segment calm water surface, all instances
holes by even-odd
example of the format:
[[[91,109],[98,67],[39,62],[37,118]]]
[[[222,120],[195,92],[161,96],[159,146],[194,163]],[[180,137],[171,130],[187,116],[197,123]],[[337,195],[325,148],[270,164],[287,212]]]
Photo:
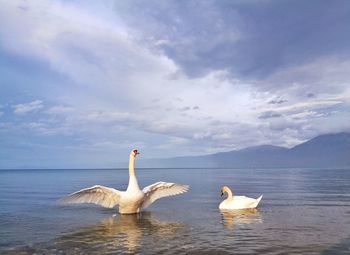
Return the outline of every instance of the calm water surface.
[[[188,184],[192,187],[189,193],[159,200],[140,215],[118,215],[114,209],[108,209],[92,205],[60,205],[55,202],[59,197],[82,188],[98,184],[114,187],[121,190],[126,189],[128,177],[127,169],[111,170],[100,170],[0,170],[0,254],[237,254],[350,254],[350,169],[244,169],[138,169],[137,174],[140,186],[145,186],[160,180]],[[217,208],[221,200],[219,191],[222,184],[231,186],[235,194],[255,197],[265,194],[258,210],[221,213]]]

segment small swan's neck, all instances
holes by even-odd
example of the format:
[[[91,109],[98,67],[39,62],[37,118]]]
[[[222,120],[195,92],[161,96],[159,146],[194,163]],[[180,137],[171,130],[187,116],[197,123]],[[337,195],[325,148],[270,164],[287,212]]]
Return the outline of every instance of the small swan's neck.
[[[228,200],[232,200],[233,198],[233,194],[230,188],[226,186],[225,185],[222,189],[223,194],[225,192],[226,192],[228,196],[227,199]]]
[[[129,182],[127,190],[138,189],[139,189],[138,183],[135,175],[135,171],[134,167],[135,163],[135,157],[132,155],[130,155],[129,162]]]

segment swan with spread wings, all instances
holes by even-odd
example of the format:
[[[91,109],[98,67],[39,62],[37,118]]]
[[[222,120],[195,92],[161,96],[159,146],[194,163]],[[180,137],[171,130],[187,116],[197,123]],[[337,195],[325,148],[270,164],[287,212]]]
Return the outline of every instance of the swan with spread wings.
[[[189,186],[175,183],[161,182],[157,182],[146,187],[142,191],[139,187],[137,179],[135,175],[134,163],[136,157],[139,153],[137,149],[133,149],[130,154],[129,163],[129,183],[126,191],[120,191],[113,188],[98,185],[80,190],[60,199],[60,202],[67,203],[92,203],[103,206],[103,207],[112,208],[119,205],[119,214],[130,214],[139,213],[142,209],[146,208],[158,199],[164,197],[180,194],[188,191]]]

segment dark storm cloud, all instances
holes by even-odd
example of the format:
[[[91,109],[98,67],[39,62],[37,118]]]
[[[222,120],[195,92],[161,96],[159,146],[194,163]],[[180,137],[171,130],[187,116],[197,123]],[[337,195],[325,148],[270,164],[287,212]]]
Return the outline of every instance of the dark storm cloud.
[[[288,100],[280,99],[275,99],[277,100],[272,100],[267,103],[270,104],[282,104],[286,102],[288,102]]]
[[[307,95],[305,95],[309,98],[311,98],[315,97],[315,94],[311,93],[307,93]]]
[[[257,118],[261,119],[265,119],[276,118],[283,116],[281,114],[273,111],[268,111],[263,113]]]
[[[349,31],[350,17],[350,1],[328,1],[288,1],[283,1],[156,1],[152,3],[148,1],[140,1],[127,5],[116,2],[116,10],[123,15],[123,11],[129,15],[124,15],[125,21],[143,30],[157,40],[164,40],[168,42],[160,45],[163,51],[180,66],[187,75],[193,77],[202,75],[212,70],[224,69],[241,78],[263,78],[283,68],[304,63],[323,56],[334,55],[345,57],[350,55],[350,35]]]

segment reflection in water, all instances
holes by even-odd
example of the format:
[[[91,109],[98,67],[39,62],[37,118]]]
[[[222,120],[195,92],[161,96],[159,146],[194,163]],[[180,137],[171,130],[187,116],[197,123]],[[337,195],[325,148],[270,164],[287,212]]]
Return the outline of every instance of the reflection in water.
[[[258,223],[262,223],[262,221],[260,212],[256,209],[243,209],[239,210],[221,210],[222,220],[223,225],[227,228],[231,228],[235,226],[235,225],[246,224]]]
[[[77,253],[89,252],[89,254],[95,253],[102,254],[112,252],[123,252],[134,253],[138,248],[142,248],[140,242],[144,236],[154,235],[159,238],[165,236],[170,239],[181,229],[185,226],[184,223],[163,221],[152,219],[150,213],[145,212],[139,215],[119,215],[102,220],[100,223],[92,226],[84,227],[69,234],[61,236],[55,240],[55,250],[62,252],[69,250],[73,250]]]

